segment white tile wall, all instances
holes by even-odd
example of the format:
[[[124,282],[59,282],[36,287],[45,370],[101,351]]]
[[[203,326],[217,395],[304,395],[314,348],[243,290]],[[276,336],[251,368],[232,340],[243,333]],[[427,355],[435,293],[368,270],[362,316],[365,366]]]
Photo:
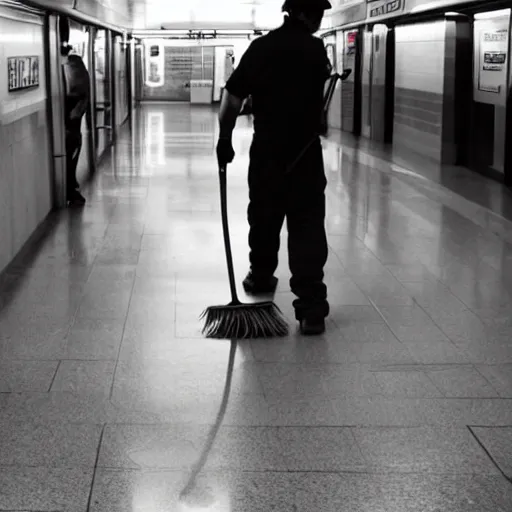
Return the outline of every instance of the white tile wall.
[[[396,28],[396,61],[395,84],[398,87],[437,93],[443,93],[444,73],[445,39],[445,21],[439,21],[408,26],[400,26]]]
[[[44,59],[44,36],[42,22],[33,17],[28,17],[24,20],[23,15],[0,8],[0,203],[0,271],[8,264],[51,209],[50,162],[49,135],[46,120],[46,94]],[[40,84],[37,88],[9,93],[7,89],[7,57],[27,55],[40,55]],[[5,18],[7,12],[11,18]],[[11,19],[15,16],[19,19]]]
[[[395,103],[400,110],[407,113],[395,117],[393,142],[395,147],[404,147],[438,161],[441,159],[442,137],[442,107],[444,85],[446,38],[446,22],[444,20],[396,27]],[[438,133],[432,133],[432,128],[437,127]],[[423,97],[420,93],[431,93]]]

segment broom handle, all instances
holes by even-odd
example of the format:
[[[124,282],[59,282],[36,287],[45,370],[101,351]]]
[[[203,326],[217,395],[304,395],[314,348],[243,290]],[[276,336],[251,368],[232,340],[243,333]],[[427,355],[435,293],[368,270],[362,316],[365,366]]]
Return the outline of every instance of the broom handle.
[[[329,78],[333,81],[329,85],[327,92],[324,98],[324,103],[323,112],[328,111],[338,80],[342,79],[342,76],[336,73]],[[318,139],[318,134],[315,135],[306,145],[295,159],[288,167],[286,171],[286,174],[290,173],[305,154],[309,149]]]
[[[223,233],[229,280],[232,302],[239,302],[237,294],[235,278],[231,245],[230,240],[227,206],[227,165],[219,166],[220,195],[221,193],[221,209]]]

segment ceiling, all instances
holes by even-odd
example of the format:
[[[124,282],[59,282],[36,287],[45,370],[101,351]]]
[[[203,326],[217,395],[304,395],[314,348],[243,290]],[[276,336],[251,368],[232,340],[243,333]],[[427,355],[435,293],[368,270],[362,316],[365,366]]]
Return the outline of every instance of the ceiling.
[[[270,29],[279,26],[282,21],[281,7],[284,0],[132,0],[133,6],[133,19],[134,29],[180,29],[184,28],[197,29],[203,29],[214,28],[218,29],[243,28]]]

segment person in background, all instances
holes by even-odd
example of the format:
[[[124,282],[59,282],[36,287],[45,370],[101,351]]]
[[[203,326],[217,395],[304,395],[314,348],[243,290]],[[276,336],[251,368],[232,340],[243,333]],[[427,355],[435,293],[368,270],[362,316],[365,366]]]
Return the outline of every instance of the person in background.
[[[325,228],[325,193],[326,181],[320,137],[325,83],[332,70],[323,42],[312,35],[319,30],[324,13],[332,5],[326,0],[286,0],[282,8],[286,19],[281,27],[252,42],[226,84],[219,117],[220,133],[217,149],[218,164],[223,167],[233,160],[232,134],[244,100],[251,96],[254,121],[254,135],[250,153],[248,222],[249,220],[250,271],[243,283],[245,290],[254,295],[274,293],[278,281],[274,274],[277,267],[281,228],[287,218],[289,263],[292,276],[290,282],[291,290],[297,297],[293,304],[301,332],[306,335],[321,334],[325,329],[325,317],[330,313],[323,269],[327,260],[328,250]]]
[[[72,47],[65,42],[62,48],[64,81],[65,87],[65,119],[66,141],[67,167],[67,203],[71,206],[80,206],[85,204],[86,200],[79,191],[79,186],[76,175],[77,167],[82,146],[82,135],[81,130],[82,120],[89,106],[90,96],[90,76],[81,57],[73,52]]]

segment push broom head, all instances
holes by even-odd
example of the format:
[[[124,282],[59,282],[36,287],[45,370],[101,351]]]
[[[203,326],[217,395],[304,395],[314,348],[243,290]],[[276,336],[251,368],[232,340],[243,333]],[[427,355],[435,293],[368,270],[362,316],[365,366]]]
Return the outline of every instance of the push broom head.
[[[201,319],[205,318],[205,324],[202,332],[207,338],[224,339],[244,339],[263,338],[282,337],[288,335],[288,325],[277,305],[270,301],[264,302],[247,304],[233,303],[227,305],[209,307],[201,314]]]

